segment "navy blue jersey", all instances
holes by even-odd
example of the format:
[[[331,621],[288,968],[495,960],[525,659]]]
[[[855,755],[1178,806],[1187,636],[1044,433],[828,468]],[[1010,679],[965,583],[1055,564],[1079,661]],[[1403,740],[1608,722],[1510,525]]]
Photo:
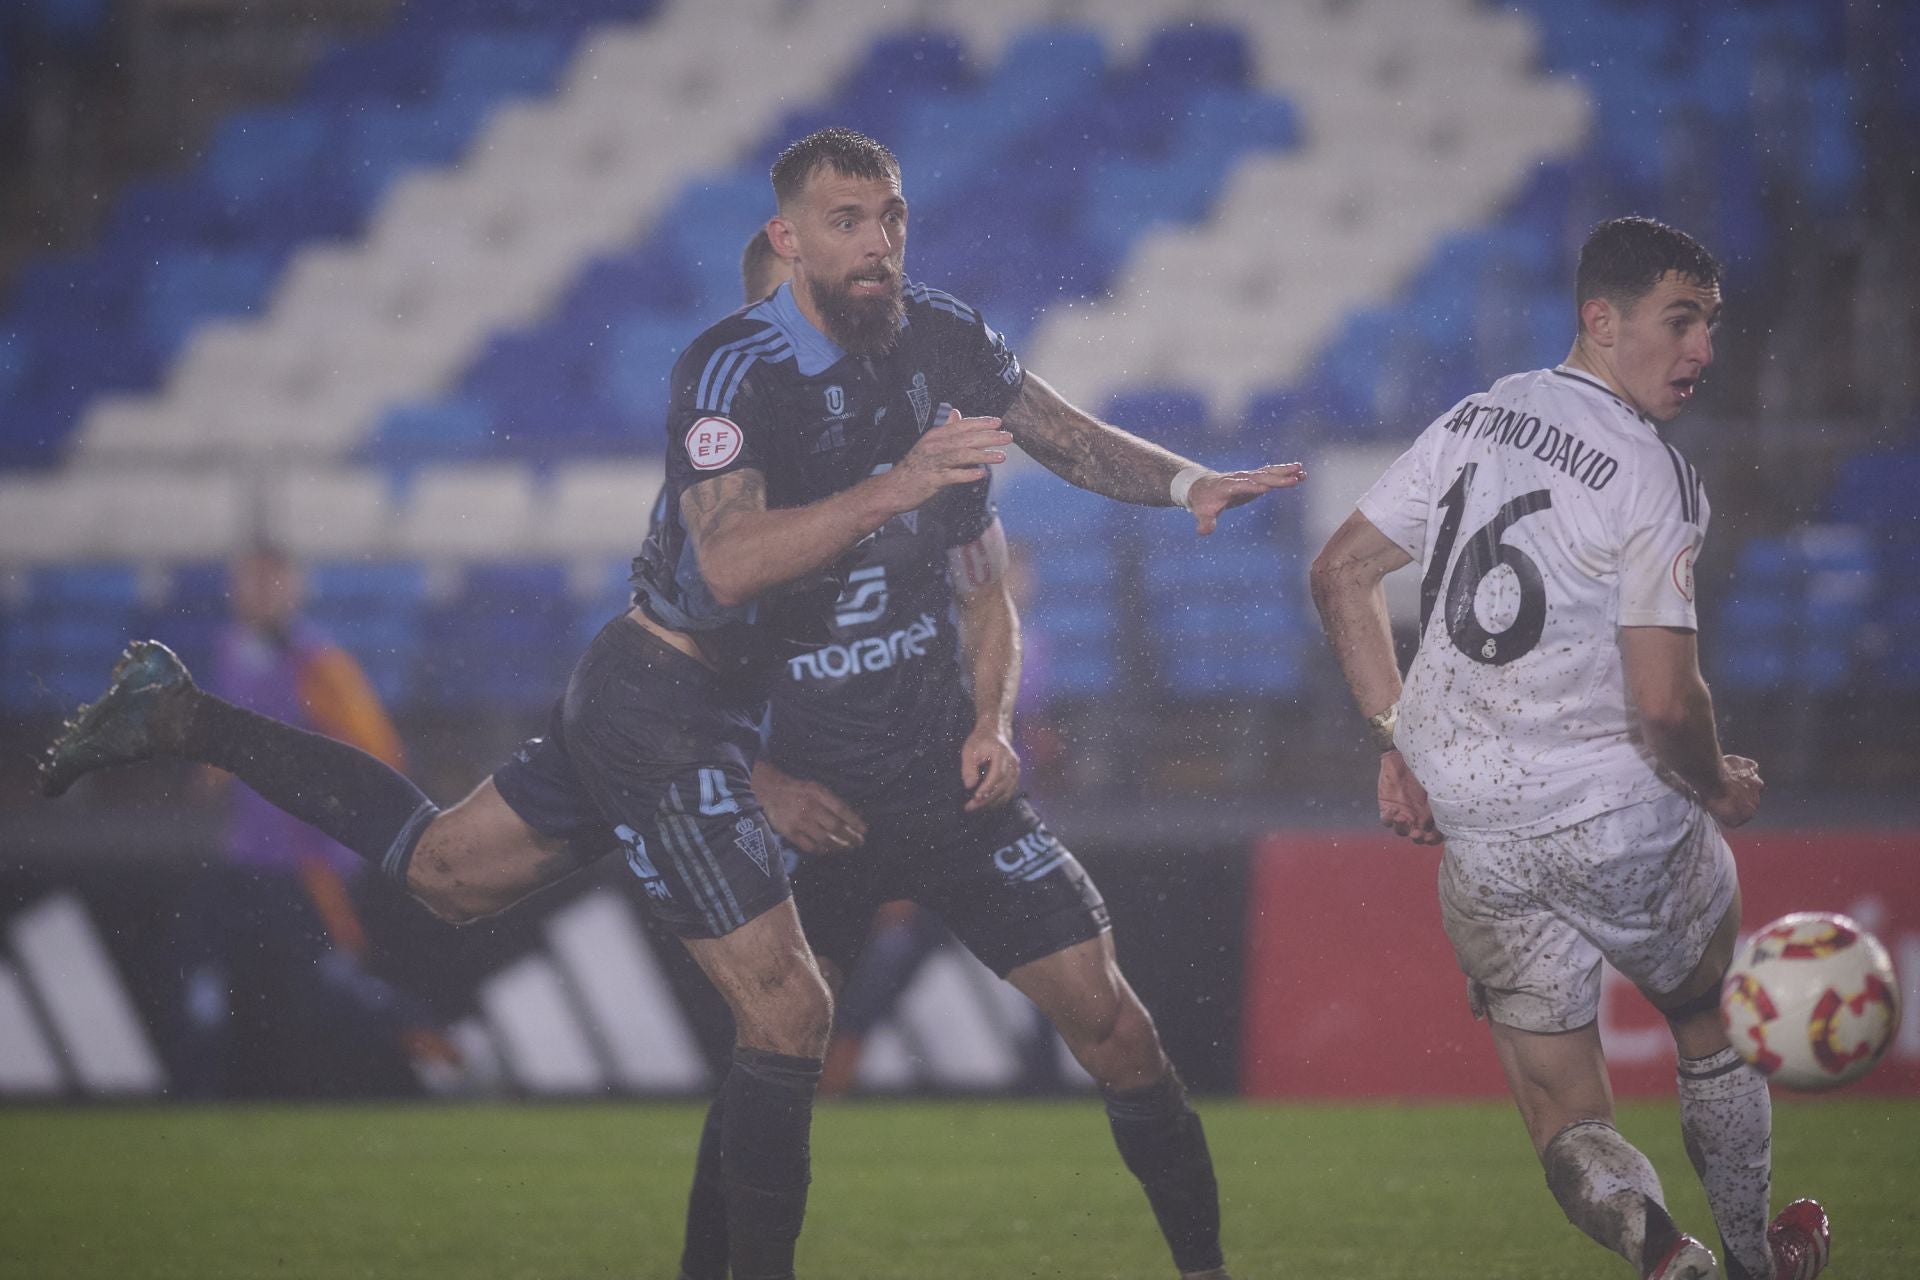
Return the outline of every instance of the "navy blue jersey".
[[[873,358],[849,356],[804,318],[785,284],[767,299],[735,313],[705,331],[679,359],[672,375],[662,516],[634,564],[635,599],[650,616],[668,628],[698,634],[704,652],[729,676],[771,677],[782,660],[827,643],[835,607],[859,550],[814,582],[795,584],[742,606],[721,606],[703,578],[680,514],[685,489],[736,470],[754,469],[764,476],[768,508],[797,507],[827,498],[904,457],[944,403],[969,416],[998,416],[1011,404],[1025,373],[1005,343],[972,309],[942,292],[908,283],[903,328],[893,351]]]
[[[772,685],[769,758],[787,772],[818,781],[857,807],[875,799],[920,756],[930,752],[951,756],[957,780],[959,747],[974,722],[974,706],[963,674],[947,552],[982,536],[995,516],[984,485],[950,489],[920,510],[896,517],[863,544],[833,611],[828,644],[789,657]]]

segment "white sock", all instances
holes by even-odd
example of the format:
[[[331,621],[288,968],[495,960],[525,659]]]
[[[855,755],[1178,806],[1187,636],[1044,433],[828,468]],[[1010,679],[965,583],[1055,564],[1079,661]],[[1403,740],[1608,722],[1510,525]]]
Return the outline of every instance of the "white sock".
[[[1681,1059],[1678,1065],[1678,1089],[1682,1130],[1686,1148],[1702,1183],[1721,1234],[1730,1280],[1773,1280],[1773,1263],[1765,1235],[1768,1219],[1770,1191],[1771,1103],[1767,1082],[1730,1047],[1703,1059]]]
[[[1650,1261],[1669,1249],[1678,1234],[1665,1208],[1658,1176],[1646,1158],[1609,1123],[1597,1119],[1574,1122],[1559,1132],[1541,1155],[1548,1185],[1570,1222],[1599,1243],[1624,1257],[1642,1274]]]

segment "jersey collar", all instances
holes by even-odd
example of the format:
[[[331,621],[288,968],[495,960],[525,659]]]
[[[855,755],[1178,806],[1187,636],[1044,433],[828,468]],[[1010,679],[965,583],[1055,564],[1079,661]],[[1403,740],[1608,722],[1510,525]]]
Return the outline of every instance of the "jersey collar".
[[[1644,414],[1637,411],[1608,386],[1583,371],[1572,369],[1563,364],[1554,367],[1551,371],[1554,375],[1583,384],[1605,395],[1627,412],[1653,429],[1658,435],[1658,425]]]
[[[792,295],[790,282],[783,282],[770,296],[747,311],[749,317],[774,325],[788,341],[795,355],[797,370],[803,377],[812,377],[823,373],[844,358],[846,353],[810,321],[799,308]]]

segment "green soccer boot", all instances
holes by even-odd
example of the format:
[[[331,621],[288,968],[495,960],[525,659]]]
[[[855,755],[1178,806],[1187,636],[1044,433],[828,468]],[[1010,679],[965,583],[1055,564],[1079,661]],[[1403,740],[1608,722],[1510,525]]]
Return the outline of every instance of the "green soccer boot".
[[[79,778],[97,770],[178,752],[184,740],[196,687],[179,657],[158,641],[147,640],[131,643],[114,667],[105,693],[96,702],[81,706],[39,763],[43,793],[50,798],[60,796]]]

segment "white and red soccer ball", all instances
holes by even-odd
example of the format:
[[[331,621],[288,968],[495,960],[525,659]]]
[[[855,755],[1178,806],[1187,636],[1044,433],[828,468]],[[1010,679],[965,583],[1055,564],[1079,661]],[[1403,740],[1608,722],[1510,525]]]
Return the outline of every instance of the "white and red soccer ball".
[[[1736,956],[1721,991],[1721,1019],[1736,1049],[1763,1074],[1793,1089],[1816,1090],[1834,1088],[1864,1076],[1891,1046],[1900,1021],[1899,986],[1885,946],[1849,917],[1833,913],[1801,912],[1781,917],[1757,931]]]

